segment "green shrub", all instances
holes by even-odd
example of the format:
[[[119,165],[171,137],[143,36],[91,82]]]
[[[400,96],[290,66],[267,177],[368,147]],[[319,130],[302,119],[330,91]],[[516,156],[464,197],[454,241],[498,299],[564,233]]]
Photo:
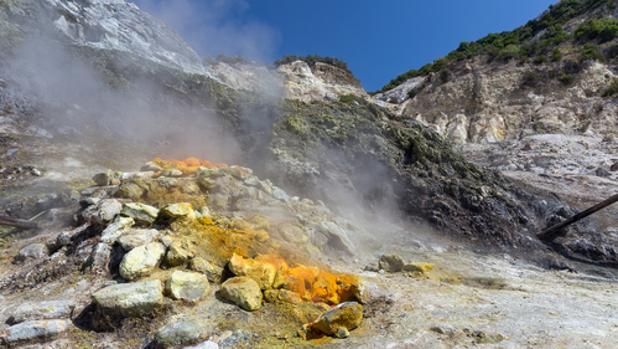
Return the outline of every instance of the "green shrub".
[[[575,38],[580,41],[593,40],[601,43],[613,40],[614,38],[618,37],[618,19],[614,18],[603,18],[601,19],[590,19],[581,24],[575,31]]]
[[[534,88],[539,86],[545,79],[545,75],[540,72],[541,71],[533,70],[529,70],[531,71],[526,71],[523,75],[521,79],[520,85],[525,88]]]
[[[562,54],[559,48],[557,46],[552,52],[551,57],[551,61],[556,62],[557,62],[561,61],[562,57]]]
[[[603,91],[602,96],[608,98],[614,98],[618,97],[618,78],[614,78],[608,87]]]
[[[576,77],[572,74],[565,71],[561,71],[558,76],[558,81],[559,81],[564,85],[570,85],[574,82],[575,78]]]
[[[522,50],[520,46],[515,44],[510,44],[505,47],[499,50],[497,54],[497,58],[503,61],[508,61],[515,58],[519,57],[522,53]]]
[[[490,34],[474,42],[462,42],[457,48],[442,59],[416,70],[411,70],[395,78],[383,87],[379,92],[391,89],[411,78],[431,72],[437,72],[452,62],[470,58],[476,56],[485,55],[492,59],[510,60],[516,58],[522,61],[526,61],[528,56],[533,62],[538,64],[546,62],[549,55],[553,61],[559,61],[561,57],[556,50],[559,45],[571,39],[570,34],[563,28],[568,21],[579,15],[592,11],[605,12],[613,11],[615,0],[563,0],[550,6],[548,10],[536,19],[530,21],[525,25],[513,31]],[[611,37],[616,37],[615,24],[616,19],[600,19],[587,24],[580,29],[578,37],[582,38],[591,35],[597,40],[606,41]],[[603,54],[598,50],[589,47],[581,52],[583,59],[593,59],[604,60]],[[542,32],[544,32],[537,40],[531,40]]]
[[[541,55],[534,57],[533,62],[533,63],[539,65],[545,63],[547,60],[546,56],[542,55]]]
[[[603,61],[606,59],[605,58],[598,45],[592,43],[588,43],[584,45],[583,45],[580,51],[580,61],[591,60]]]
[[[292,131],[301,136],[304,136],[308,134],[310,130],[310,126],[304,118],[300,116],[290,116],[286,121],[287,128]]]
[[[566,72],[570,74],[578,74],[583,71],[585,66],[580,62],[576,62],[571,60],[567,60],[563,63],[562,67],[562,71]]]
[[[350,104],[355,102],[360,98],[353,94],[347,94],[339,97],[339,101],[346,104]]]

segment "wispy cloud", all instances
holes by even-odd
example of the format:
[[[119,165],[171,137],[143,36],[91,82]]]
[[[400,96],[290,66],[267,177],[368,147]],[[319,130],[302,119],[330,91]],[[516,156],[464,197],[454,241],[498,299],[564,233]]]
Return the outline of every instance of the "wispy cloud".
[[[275,50],[279,40],[279,34],[267,24],[251,18],[248,14],[250,6],[247,1],[239,0],[133,0],[140,8],[157,17],[173,28],[202,55],[212,57],[220,54],[244,57],[264,62],[273,60],[275,54]]]

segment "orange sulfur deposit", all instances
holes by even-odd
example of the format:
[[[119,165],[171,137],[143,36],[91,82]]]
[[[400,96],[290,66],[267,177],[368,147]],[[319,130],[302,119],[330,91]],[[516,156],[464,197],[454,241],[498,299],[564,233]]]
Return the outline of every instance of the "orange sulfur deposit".
[[[197,172],[198,169],[202,167],[207,168],[222,168],[227,167],[227,164],[221,163],[212,162],[207,160],[201,159],[194,157],[189,157],[183,160],[167,159],[162,159],[158,157],[154,159],[153,158],[152,162],[165,169],[175,168],[181,171],[185,174],[191,174]]]
[[[359,300],[359,280],[353,275],[332,272],[315,267],[301,265],[289,266],[283,257],[275,255],[260,255],[253,259],[244,258],[235,254],[230,260],[230,269],[238,275],[248,276],[254,278],[265,288],[284,289],[296,293],[302,300],[333,305],[348,301]]]

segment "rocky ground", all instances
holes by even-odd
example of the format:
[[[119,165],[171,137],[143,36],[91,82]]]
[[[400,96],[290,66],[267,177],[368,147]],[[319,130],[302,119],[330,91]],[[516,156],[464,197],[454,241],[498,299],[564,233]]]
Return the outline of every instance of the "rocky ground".
[[[612,348],[618,327],[618,318],[611,309],[617,306],[613,279],[563,271],[550,271],[504,256],[477,254],[446,240],[423,238],[423,226],[399,228],[361,248],[353,238],[366,229],[337,218],[322,204],[289,196],[282,190],[254,176],[249,169],[190,159],[184,162],[155,160],[136,173],[105,172],[94,176],[95,185],[82,189],[78,205],[63,210],[75,213],[75,228],[68,230],[62,221],[45,220],[41,233],[31,237],[10,238],[2,250],[0,281],[0,315],[3,346],[12,347],[47,348],[72,347],[130,348],[151,347],[220,348],[291,347],[333,347],[440,348],[463,347],[509,348]]]
[[[615,291],[618,237],[615,206],[571,227],[551,245],[538,240],[536,232],[615,192],[618,183],[615,100],[603,95],[616,74],[611,62],[500,62],[477,57],[449,64],[445,71],[419,75],[377,95],[368,95],[342,61],[321,57],[289,57],[278,62],[276,70],[237,57],[203,61],[175,33],[125,1],[94,0],[87,2],[12,0],[0,3],[0,214],[38,224],[38,229],[0,228],[0,346],[34,348],[241,348],[270,347],[503,348],[613,348],[618,325]],[[45,68],[17,64],[42,54],[46,55]],[[153,160],[137,171],[141,164],[157,156],[184,158],[192,153],[209,159]],[[69,60],[75,68],[58,77],[45,74],[57,70]],[[561,47],[571,60],[575,55],[571,41]],[[98,27],[99,20],[110,17],[107,27]],[[27,43],[42,32],[45,40]]]

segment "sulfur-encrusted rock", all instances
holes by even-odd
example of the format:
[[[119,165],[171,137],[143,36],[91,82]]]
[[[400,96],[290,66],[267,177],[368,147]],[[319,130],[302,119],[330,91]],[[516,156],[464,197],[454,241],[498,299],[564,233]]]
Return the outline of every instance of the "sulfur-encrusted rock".
[[[393,273],[402,271],[405,263],[401,257],[396,255],[384,255],[380,257],[379,264],[379,268],[387,272]]]
[[[196,257],[191,259],[190,264],[190,269],[200,273],[205,274],[210,282],[219,283],[221,280],[223,272],[223,268],[220,267],[200,257]]]
[[[271,288],[275,280],[277,270],[275,265],[258,261],[254,259],[246,259],[234,253],[228,264],[230,270],[237,276],[245,276],[249,277],[257,282],[262,290]]]
[[[260,287],[256,281],[248,277],[244,277],[234,277],[229,279],[223,283],[219,292],[220,296],[224,299],[233,303],[245,310],[250,311],[258,310],[262,304],[262,293]]]
[[[52,300],[54,301],[26,302],[21,304],[14,308],[9,310],[10,317],[8,318],[7,323],[12,324],[20,323],[25,321],[34,320],[56,319],[69,318],[74,307],[74,302],[70,300]]]
[[[349,331],[350,331],[356,328],[361,324],[363,317],[363,306],[356,302],[344,302],[325,312],[312,323],[304,326],[306,331],[316,331],[323,334],[340,338],[345,338],[349,336]]]
[[[120,236],[117,241],[125,251],[129,251],[139,246],[147,244],[154,241],[159,237],[160,233],[157,229],[129,229]]]
[[[272,303],[282,302],[283,303],[299,304],[303,302],[303,301],[299,294],[288,290],[282,289],[272,289],[264,291],[264,298],[267,302]]]
[[[176,219],[185,219],[189,220],[195,217],[194,209],[190,203],[173,203],[175,204],[170,204],[164,207],[160,210],[159,214],[162,218],[175,220]]]
[[[434,268],[433,264],[424,262],[412,262],[405,264],[403,267],[403,271],[424,274],[430,271]]]
[[[139,225],[151,225],[156,219],[159,213],[158,209],[152,206],[146,204],[140,203],[125,203],[122,208],[121,213],[124,216],[130,217],[134,219],[135,223]]]
[[[156,280],[150,280],[146,281],[112,285],[95,292],[92,296],[94,303],[99,311],[106,315],[126,317],[141,316],[148,314],[155,310],[163,304],[163,288],[160,281]]]
[[[162,244],[157,242],[153,242],[148,244],[137,247],[132,250],[125,255],[120,265],[120,274],[124,279],[132,280],[148,274],[158,266],[165,252],[165,246]]]
[[[209,289],[209,285],[207,277],[202,274],[194,272],[174,271],[167,280],[165,289],[168,295],[174,299],[192,302],[199,301]]]
[[[72,321],[63,319],[56,319],[54,320],[36,320],[26,321],[12,326],[7,329],[6,334],[3,338],[4,342],[10,347],[19,343],[37,340],[47,340],[52,339],[61,333],[69,329]]]

